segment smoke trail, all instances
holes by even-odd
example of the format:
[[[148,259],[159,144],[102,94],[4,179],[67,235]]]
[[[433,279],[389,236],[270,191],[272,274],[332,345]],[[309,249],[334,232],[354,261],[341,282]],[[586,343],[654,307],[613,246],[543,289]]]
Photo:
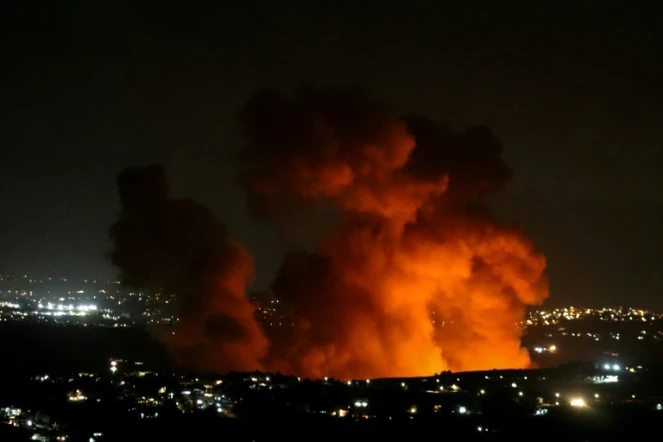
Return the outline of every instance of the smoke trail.
[[[252,97],[239,119],[247,141],[244,151],[247,167],[242,176],[252,214],[268,222],[296,210],[307,210],[320,203],[333,204],[339,209],[339,222],[320,239],[314,252],[293,252],[287,256],[273,285],[274,293],[293,315],[296,325],[289,336],[274,342],[268,357],[269,367],[310,376],[362,377],[426,375],[447,369],[466,370],[528,366],[530,357],[522,347],[514,324],[524,317],[526,305],[538,304],[547,297],[547,280],[544,274],[545,259],[519,229],[498,224],[483,201],[485,196],[503,189],[512,173],[501,157],[502,144],[484,127],[457,132],[419,117],[395,118],[381,102],[361,91],[349,89],[319,90],[303,89],[292,99],[267,91]]]
[[[170,198],[168,194],[168,186],[163,170],[158,166],[130,168],[119,174],[118,183],[122,209],[119,220],[111,227],[110,236],[114,247],[111,254],[112,261],[120,270],[120,278],[123,283],[142,289],[163,290],[178,294],[178,310],[180,321],[174,333],[164,340],[178,361],[188,366],[200,369],[225,370],[253,370],[261,367],[259,362],[267,350],[267,341],[253,315],[254,308],[245,296],[246,285],[252,280],[253,268],[252,257],[244,247],[228,238],[225,228],[207,208],[191,200]]]

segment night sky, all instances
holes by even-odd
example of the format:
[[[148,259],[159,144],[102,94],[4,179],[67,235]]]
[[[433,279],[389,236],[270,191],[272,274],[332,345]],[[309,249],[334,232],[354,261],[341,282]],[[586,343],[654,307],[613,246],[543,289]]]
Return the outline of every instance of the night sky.
[[[211,207],[235,237],[246,244],[256,257],[257,288],[267,287],[286,247],[310,245],[308,239],[325,219],[314,219],[292,229],[297,234],[286,244],[269,228],[252,222],[246,214],[244,195],[236,184],[237,154],[242,145],[234,121],[249,96],[266,86],[288,92],[301,84],[330,85],[362,84],[389,101],[398,113],[416,112],[459,128],[481,124],[489,126],[505,144],[505,158],[516,174],[505,192],[494,199],[499,218],[520,223],[548,258],[552,294],[546,305],[619,305],[663,309],[662,173],[663,123],[663,8],[607,6],[617,2],[573,2],[573,7],[549,6],[504,7],[499,1],[473,7],[434,2],[355,2],[237,2],[231,2],[120,1],[101,7],[83,1],[43,2],[24,1],[2,9],[0,23],[3,60],[0,69],[0,271],[87,277],[111,276],[115,273],[106,256],[110,248],[107,231],[119,211],[115,179],[124,166],[163,163],[176,196],[189,196]]]

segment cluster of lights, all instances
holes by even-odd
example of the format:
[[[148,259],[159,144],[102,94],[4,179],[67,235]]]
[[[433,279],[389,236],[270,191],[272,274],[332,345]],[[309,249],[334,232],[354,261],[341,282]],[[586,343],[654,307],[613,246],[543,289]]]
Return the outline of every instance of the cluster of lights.
[[[615,375],[608,375],[604,376],[594,376],[593,378],[593,382],[597,384],[608,383],[615,383],[619,381],[619,376]]]
[[[649,311],[630,308],[624,309],[603,308],[601,309],[582,309],[570,307],[569,308],[555,309],[551,311],[540,311],[530,313],[525,323],[527,325],[552,325],[557,324],[562,320],[572,320],[581,319],[585,317],[599,317],[600,320],[611,321],[618,321],[620,322],[637,320],[638,319],[644,322],[649,321],[653,321],[661,318],[661,315]]]
[[[548,347],[535,347],[534,350],[537,353],[543,353],[545,352],[554,353],[558,350],[557,349],[556,345],[552,345]]]
[[[56,310],[63,311],[84,311],[82,312],[96,311],[98,306],[94,305],[79,305],[79,306],[59,304],[55,305],[49,302],[45,305],[41,304],[41,303],[37,305],[38,309]]]
[[[87,398],[80,390],[76,390],[76,394],[72,396],[69,396],[69,400],[75,402],[85,401]]]
[[[357,401],[354,403],[355,407],[360,408],[364,408],[368,406],[368,403],[365,401]]]
[[[19,309],[20,307],[20,305],[15,303],[7,302],[0,302],[0,307],[3,307],[15,309]]]

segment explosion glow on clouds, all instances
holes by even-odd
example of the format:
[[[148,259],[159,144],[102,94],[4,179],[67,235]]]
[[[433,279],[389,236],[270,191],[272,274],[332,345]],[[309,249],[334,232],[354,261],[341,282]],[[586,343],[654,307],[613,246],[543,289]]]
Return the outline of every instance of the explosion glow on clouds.
[[[319,238],[313,252],[293,251],[286,256],[271,290],[288,311],[295,325],[274,336],[267,336],[254,317],[254,308],[245,295],[253,270],[250,252],[234,241],[206,208],[190,200],[175,200],[168,196],[166,180],[159,167],[126,170],[119,178],[123,209],[120,220],[112,227],[113,259],[125,283],[144,288],[164,287],[181,295],[179,331],[166,341],[179,359],[201,368],[219,370],[268,370],[313,377],[333,376],[343,378],[429,375],[440,371],[527,367],[530,361],[515,324],[524,317],[526,305],[540,304],[549,294],[544,257],[518,228],[497,223],[483,199],[504,188],[512,174],[501,158],[502,144],[487,128],[473,128],[458,132],[418,116],[394,117],[383,103],[362,91],[351,89],[302,89],[292,98],[268,91],[252,96],[238,119],[246,141],[241,182],[247,194],[250,213],[263,222],[276,222],[285,215],[331,205],[337,212],[337,222]]]

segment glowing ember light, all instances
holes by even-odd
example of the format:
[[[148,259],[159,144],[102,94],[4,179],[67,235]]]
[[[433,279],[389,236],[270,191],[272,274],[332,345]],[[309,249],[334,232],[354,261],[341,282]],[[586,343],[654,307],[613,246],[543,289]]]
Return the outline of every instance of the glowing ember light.
[[[586,403],[584,399],[580,398],[574,398],[570,400],[570,405],[574,407],[586,407]]]

